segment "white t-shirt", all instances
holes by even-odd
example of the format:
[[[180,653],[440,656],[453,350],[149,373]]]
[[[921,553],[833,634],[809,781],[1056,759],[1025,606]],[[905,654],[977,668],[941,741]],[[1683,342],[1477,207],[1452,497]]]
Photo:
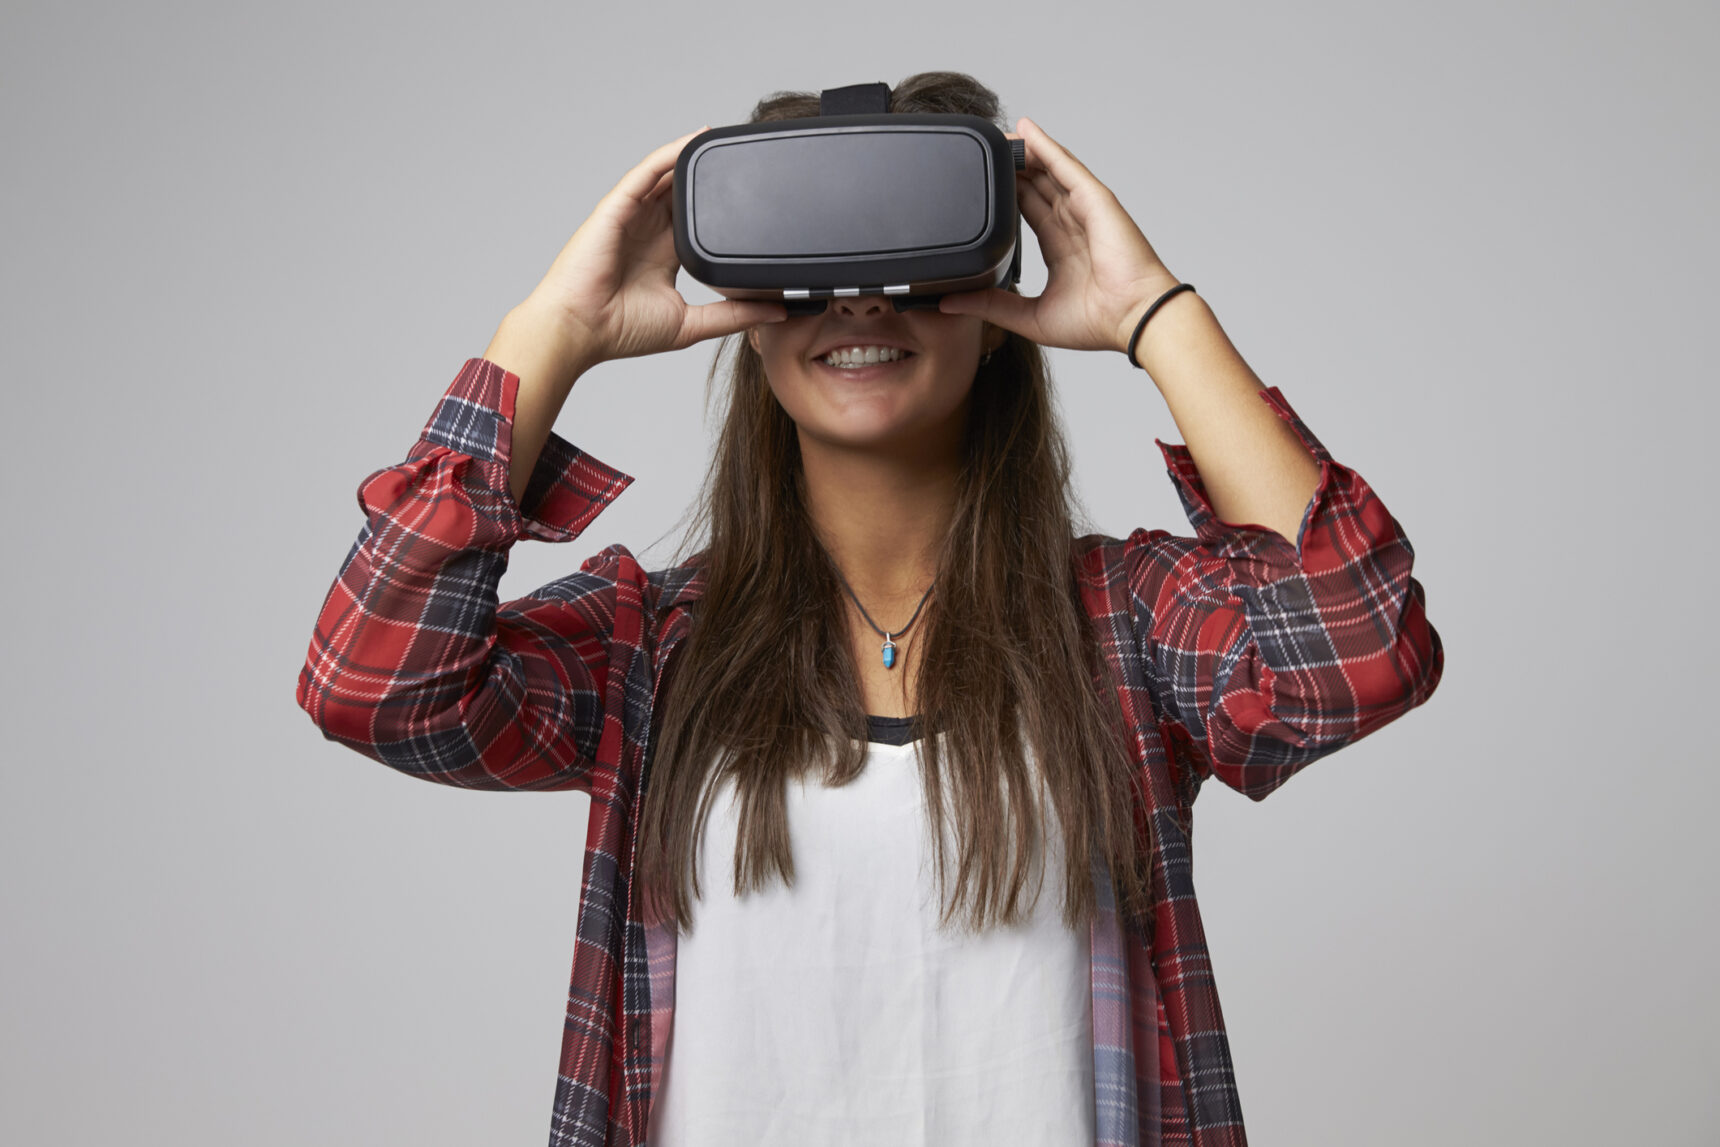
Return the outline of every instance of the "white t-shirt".
[[[807,1145],[1091,1147],[1094,1140],[1093,1056],[1088,930],[1062,924],[1063,842],[1055,813],[1040,815],[1048,849],[1037,903],[1024,925],[968,936],[941,930],[929,826],[914,745],[872,740],[863,773],[844,788],[826,788],[814,768],[803,783],[789,782],[787,807],[796,874],[792,889],[775,878],[765,891],[733,896],[733,853],[737,822],[732,781],[716,796],[699,861],[702,898],[693,902],[693,929],[678,940],[674,1016],[665,1069],[648,1128],[649,1147],[803,1147]],[[873,719],[874,739],[910,720]],[[955,869],[954,827],[946,829],[946,863]]]

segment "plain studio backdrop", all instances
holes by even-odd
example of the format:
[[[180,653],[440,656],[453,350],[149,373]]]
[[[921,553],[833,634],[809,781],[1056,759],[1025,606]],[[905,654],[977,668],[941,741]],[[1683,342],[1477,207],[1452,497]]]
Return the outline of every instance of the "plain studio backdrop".
[[[321,738],[292,697],[317,610],[362,521],[354,492],[367,473],[401,461],[439,396],[613,183],[652,148],[702,126],[739,122],[765,93],[967,70],[1064,143],[1116,192],[1175,274],[1196,284],[1248,361],[1381,496],[1408,533],[1448,665],[1430,703],[1308,770],[1260,805],[1212,781],[1196,806],[1196,872],[1249,1132],[1260,1145],[1720,1143],[1715,820],[1714,371],[1705,335],[1716,309],[1715,8],[1691,4],[1074,4],[839,8],[772,5],[337,4],[9,5],[0,19],[6,514],[0,1139],[10,1144],[536,1144],[546,1139],[579,888],[587,799],[579,794],[486,794],[419,783]],[[578,383],[557,430],[639,481],[572,546],[521,543],[501,592],[518,597],[617,540],[660,565],[707,461],[706,345],[601,367]],[[1115,536],[1142,524],[1191,533],[1152,439],[1182,440],[1151,380],[1117,355],[1052,350],[1054,377],[1092,523]],[[1045,271],[1030,241],[1023,290],[1037,293]]]

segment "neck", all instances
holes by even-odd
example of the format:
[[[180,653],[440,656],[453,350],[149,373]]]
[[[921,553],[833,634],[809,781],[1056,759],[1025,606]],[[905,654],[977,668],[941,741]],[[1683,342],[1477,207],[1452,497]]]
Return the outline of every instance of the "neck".
[[[808,512],[818,535],[852,589],[880,625],[903,625],[933,580],[942,544],[954,511],[960,465],[955,451],[905,448],[890,453],[855,449],[809,439],[802,435],[801,448]]]

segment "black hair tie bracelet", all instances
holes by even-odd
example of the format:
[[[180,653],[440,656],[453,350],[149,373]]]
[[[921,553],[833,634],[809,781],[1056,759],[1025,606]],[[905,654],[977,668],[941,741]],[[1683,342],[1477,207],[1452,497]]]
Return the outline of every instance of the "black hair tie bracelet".
[[[1196,290],[1191,283],[1183,282],[1171,288],[1158,297],[1148,308],[1137,324],[1127,346],[1126,354],[1131,364],[1139,369],[1145,369],[1135,360],[1135,353],[1138,342],[1148,322],[1160,307],[1169,299],[1180,292]]]

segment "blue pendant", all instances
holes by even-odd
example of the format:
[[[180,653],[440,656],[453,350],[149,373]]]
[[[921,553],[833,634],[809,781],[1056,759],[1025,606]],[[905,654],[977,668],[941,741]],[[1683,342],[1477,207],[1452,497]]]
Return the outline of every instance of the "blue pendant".
[[[882,649],[882,660],[883,664],[886,669],[892,668],[895,662],[896,656],[896,645],[887,637]]]

